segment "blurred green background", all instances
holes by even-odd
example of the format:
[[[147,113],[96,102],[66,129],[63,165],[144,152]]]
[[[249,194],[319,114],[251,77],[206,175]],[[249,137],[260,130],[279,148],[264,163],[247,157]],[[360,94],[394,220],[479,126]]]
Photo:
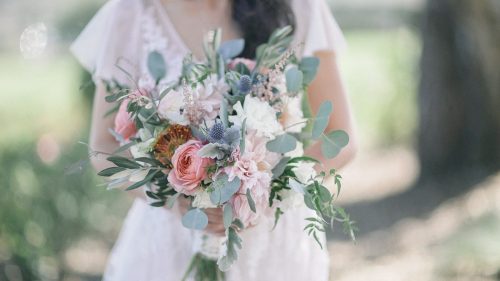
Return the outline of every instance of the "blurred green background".
[[[2,131],[0,144],[0,280],[99,280],[110,249],[118,234],[130,201],[121,191],[106,191],[90,168],[76,174],[67,174],[67,167],[87,158],[87,148],[77,142],[87,142],[92,88],[84,87],[89,78],[67,51],[68,45],[104,1],[5,1],[0,1],[0,15],[5,23],[0,26],[0,127]],[[419,172],[417,156],[418,104],[419,63],[422,47],[419,19],[425,4],[421,1],[385,1],[370,4],[360,1],[334,1],[333,10],[345,32],[349,45],[348,51],[341,55],[341,66],[357,122],[361,147],[358,159],[344,171],[345,185],[342,201],[349,211],[349,206],[379,200],[405,192],[416,185]],[[468,192],[440,202],[422,216],[412,214],[382,228],[363,233],[356,245],[331,236],[332,280],[497,280],[500,257],[500,179],[495,174],[477,182]],[[34,58],[24,58],[19,49],[20,37],[25,27],[41,21],[47,26],[48,43],[44,53]],[[383,223],[385,213],[380,212],[372,224]],[[364,212],[354,212],[362,218]]]

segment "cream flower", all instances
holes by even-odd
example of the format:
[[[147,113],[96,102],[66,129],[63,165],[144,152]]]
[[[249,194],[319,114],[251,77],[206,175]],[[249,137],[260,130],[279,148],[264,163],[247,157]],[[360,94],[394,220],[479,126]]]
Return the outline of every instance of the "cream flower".
[[[210,195],[207,191],[203,190],[202,190],[195,192],[193,203],[192,202],[193,207],[198,208],[216,208],[217,206],[212,203],[210,199]]]
[[[188,125],[189,123],[187,119],[183,113],[184,99],[182,93],[178,91],[172,90],[161,100],[158,106],[158,112],[161,118],[167,119],[174,124],[184,125]]]
[[[300,157],[304,156],[304,150],[303,143],[298,141],[297,140],[297,144],[295,150],[285,153],[286,158],[287,157],[292,157],[290,158]]]
[[[151,152],[152,148],[152,146],[155,140],[154,138],[151,138],[143,142],[137,143],[137,144],[130,147],[130,151],[133,157],[136,158],[146,157],[146,158],[150,157],[149,153]]]
[[[301,96],[291,97],[285,95],[282,99],[283,103],[283,106],[279,121],[283,126],[286,132],[295,133],[300,133],[307,124],[306,123],[307,119],[305,119],[301,108]]]
[[[246,119],[246,125],[248,129],[256,130],[258,136],[263,136],[272,139],[283,132],[283,128],[277,119],[276,112],[268,103],[261,101],[257,98],[247,96],[245,99],[244,106],[239,102],[233,107],[237,114],[234,116],[229,116],[229,120],[236,125],[241,126],[244,120]]]
[[[305,162],[299,162],[296,167],[292,168],[292,170],[295,174],[297,178],[301,183],[306,184],[310,184],[317,174],[316,170],[314,169],[315,163]]]

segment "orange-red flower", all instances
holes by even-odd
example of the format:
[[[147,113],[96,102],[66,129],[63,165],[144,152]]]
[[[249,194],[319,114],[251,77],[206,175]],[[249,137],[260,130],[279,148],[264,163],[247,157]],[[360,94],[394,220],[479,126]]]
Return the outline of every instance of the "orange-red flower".
[[[189,127],[180,125],[171,125],[163,131],[158,137],[154,146],[154,154],[156,159],[166,165],[170,166],[172,157],[174,153],[177,148],[185,143],[192,138],[191,131]]]

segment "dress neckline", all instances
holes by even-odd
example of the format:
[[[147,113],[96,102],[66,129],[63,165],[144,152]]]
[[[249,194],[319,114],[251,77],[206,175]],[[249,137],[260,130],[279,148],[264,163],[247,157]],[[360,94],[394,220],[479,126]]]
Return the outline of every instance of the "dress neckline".
[[[175,27],[166,10],[160,0],[152,0],[153,4],[157,7],[155,7],[159,14],[164,27],[169,35],[173,37],[173,41],[174,39],[178,45],[182,48],[181,49],[187,53],[192,54],[195,59],[197,59],[194,54],[193,52],[187,45]]]

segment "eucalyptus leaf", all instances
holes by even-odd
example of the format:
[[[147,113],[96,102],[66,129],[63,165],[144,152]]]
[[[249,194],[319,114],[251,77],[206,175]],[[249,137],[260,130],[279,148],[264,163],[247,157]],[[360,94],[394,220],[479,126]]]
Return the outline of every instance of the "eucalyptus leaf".
[[[151,75],[155,80],[157,82],[164,78],[165,77],[167,72],[167,68],[166,63],[162,54],[156,51],[154,51],[148,54],[147,63],[148,70]]]
[[[201,230],[205,229],[208,224],[208,218],[206,214],[200,209],[193,209],[189,211],[182,217],[182,222],[183,226],[189,229],[200,230]]]
[[[250,189],[247,189],[246,196],[250,209],[255,213],[257,212],[256,209],[255,202],[253,198],[252,197]]]
[[[324,157],[331,159],[337,156],[340,152],[342,148],[346,147],[349,142],[349,135],[345,132],[341,130],[337,130],[323,136],[321,146],[321,150]]]
[[[333,106],[331,102],[330,101],[326,101],[321,104],[316,117],[313,124],[312,135],[312,139],[317,139],[321,136],[328,125],[330,116],[333,110]]]
[[[226,99],[223,99],[221,103],[219,115],[222,122],[225,128],[227,128],[229,127],[228,114],[228,103]]]
[[[225,204],[223,208],[223,221],[225,229],[227,229],[231,226],[233,219],[233,209],[231,205],[229,204]]]
[[[234,40],[230,40],[222,43],[218,51],[219,53],[225,61],[233,58],[241,54],[244,49],[245,45],[245,40],[243,39],[236,39]]]
[[[285,74],[286,78],[286,82],[287,90],[290,93],[295,93],[299,92],[302,88],[303,84],[303,73],[295,66],[294,66],[287,70]]]
[[[279,162],[273,169],[272,171],[273,175],[273,179],[277,179],[278,178],[283,174],[290,159],[290,157],[283,157]]]
[[[317,74],[319,65],[320,62],[318,58],[314,57],[306,57],[301,60],[299,67],[303,74],[303,84],[308,85],[313,81]]]
[[[267,142],[266,147],[269,151],[279,153],[286,153],[295,150],[295,149],[297,145],[297,139],[293,136],[289,134],[285,134],[278,136],[273,140]]]
[[[239,190],[241,184],[241,180],[236,177],[231,181],[229,181],[228,175],[224,174],[212,183],[213,190],[210,194],[210,199],[212,203],[216,205],[220,205],[230,200],[233,195]]]

